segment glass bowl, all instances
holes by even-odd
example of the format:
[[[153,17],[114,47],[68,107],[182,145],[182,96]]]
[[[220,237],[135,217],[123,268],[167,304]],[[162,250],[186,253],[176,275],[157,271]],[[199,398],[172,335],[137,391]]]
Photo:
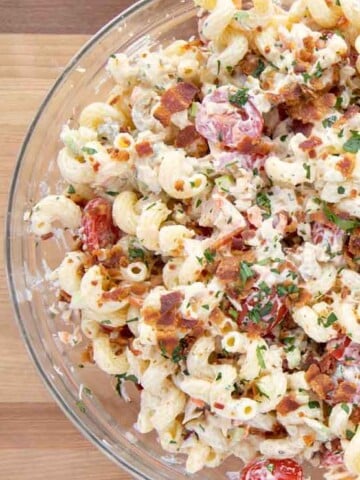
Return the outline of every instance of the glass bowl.
[[[137,478],[153,480],[179,480],[187,477],[184,468],[184,457],[171,455],[162,450],[154,434],[140,435],[133,427],[137,417],[139,397],[135,387],[130,392],[133,402],[127,403],[117,395],[109,377],[94,366],[82,366],[81,354],[84,346],[68,348],[59,342],[57,331],[67,329],[60,314],[50,311],[56,296],[49,280],[50,273],[60,262],[66,249],[71,248],[72,238],[57,234],[51,239],[39,243],[30,235],[24,217],[37,200],[49,192],[61,191],[62,185],[56,165],[56,157],[60,147],[59,136],[63,124],[78,114],[86,104],[97,99],[105,99],[110,89],[110,84],[104,68],[109,56],[118,51],[124,51],[131,55],[146,46],[153,46],[160,42],[166,44],[176,38],[187,39],[196,32],[196,11],[191,0],[142,0],[122,13],[94,36],[75,57],[66,68],[46,98],[29,129],[17,162],[12,183],[8,208],[6,231],[6,259],[9,285],[17,321],[31,357],[48,389],[64,412],[83,434],[120,466]],[[218,469],[206,469],[191,477],[195,479],[212,480],[223,478],[238,480],[241,463],[237,458],[230,458]],[[322,478],[322,474],[312,474],[313,480]],[[79,404],[79,391],[83,391],[82,400]]]

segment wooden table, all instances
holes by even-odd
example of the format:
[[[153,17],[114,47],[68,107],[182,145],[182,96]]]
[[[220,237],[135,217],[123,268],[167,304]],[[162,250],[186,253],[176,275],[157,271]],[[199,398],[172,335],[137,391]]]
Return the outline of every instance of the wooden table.
[[[28,125],[50,86],[70,58],[92,33],[121,10],[135,2],[129,0],[0,0],[0,230],[2,237],[8,189],[17,154]],[[3,267],[4,263],[2,247],[0,254],[0,480],[129,480],[129,475],[120,470],[87,441],[64,416],[47,392],[31,363],[18,332],[9,300]]]

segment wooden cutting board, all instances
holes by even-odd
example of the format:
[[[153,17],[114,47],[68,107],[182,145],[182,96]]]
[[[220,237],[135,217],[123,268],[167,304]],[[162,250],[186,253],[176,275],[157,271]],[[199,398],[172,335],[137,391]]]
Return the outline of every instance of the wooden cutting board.
[[[3,248],[0,248],[0,429],[0,480],[129,480],[130,476],[119,469],[85,439],[65,417],[45,389],[31,362],[20,337],[9,301],[3,267],[4,263]],[[0,221],[0,234],[2,238],[8,189],[19,148],[29,123],[46,93],[69,59],[86,40],[87,36],[73,35],[0,34]],[[11,5],[28,4],[32,1],[0,1],[0,25],[3,21],[2,4]],[[37,4],[45,3],[37,0]]]

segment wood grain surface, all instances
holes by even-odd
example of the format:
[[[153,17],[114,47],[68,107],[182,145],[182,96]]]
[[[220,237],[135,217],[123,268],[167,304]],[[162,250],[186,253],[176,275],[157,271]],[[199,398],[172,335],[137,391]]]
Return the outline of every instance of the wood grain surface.
[[[46,33],[67,34],[92,34],[127,7],[135,3],[133,0],[0,0],[0,33]]]
[[[119,469],[85,439],[81,435],[64,416],[47,392],[31,363],[17,329],[10,304],[5,281],[3,247],[0,251],[0,442],[0,480],[129,480],[130,476]],[[29,123],[46,93],[69,59],[87,38],[86,36],[56,35],[4,35],[0,36],[0,232],[2,239],[8,188],[19,148]],[[7,4],[16,5],[22,3],[10,0]],[[118,1],[118,5],[129,3]],[[0,7],[0,24],[2,18]]]

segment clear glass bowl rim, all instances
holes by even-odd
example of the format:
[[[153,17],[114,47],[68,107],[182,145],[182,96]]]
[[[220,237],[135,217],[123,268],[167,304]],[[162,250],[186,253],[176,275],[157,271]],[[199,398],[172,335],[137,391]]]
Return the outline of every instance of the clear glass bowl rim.
[[[29,126],[19,151],[10,184],[5,220],[5,270],[12,307],[17,325],[28,353],[47,390],[68,419],[72,422],[85,438],[98,448],[110,459],[134,477],[140,480],[154,480],[137,467],[137,462],[131,464],[113,453],[106,443],[100,442],[98,438],[73,410],[69,406],[48,377],[27,334],[17,301],[16,294],[16,287],[13,278],[13,271],[11,261],[11,213],[14,209],[16,188],[19,173],[28,145],[44,111],[53,97],[76,65],[87,52],[112,29],[121,22],[125,22],[128,17],[152,3],[153,0],[140,0],[121,12],[93,35],[67,64],[46,95]]]

